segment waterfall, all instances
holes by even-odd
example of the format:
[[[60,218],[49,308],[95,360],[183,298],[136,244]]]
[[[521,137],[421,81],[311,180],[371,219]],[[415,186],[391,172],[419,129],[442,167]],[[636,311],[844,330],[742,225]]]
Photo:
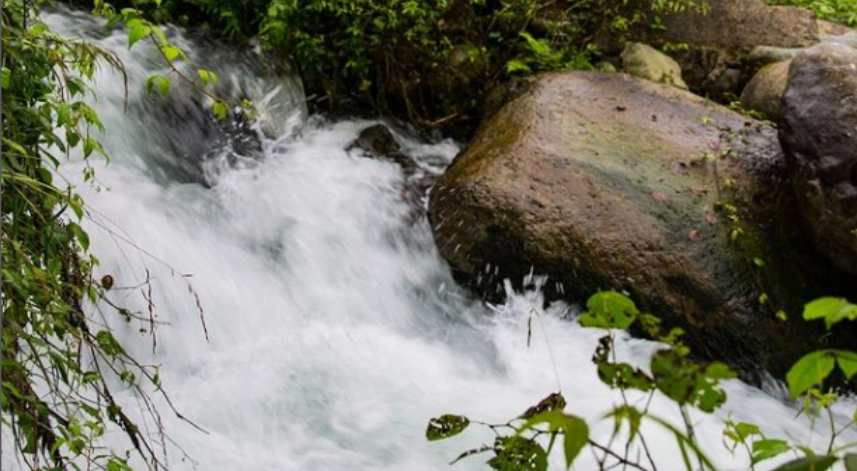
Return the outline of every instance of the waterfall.
[[[134,287],[150,279],[158,326],[156,351],[138,323],[108,318],[123,344],[138,360],[160,366],[161,381],[179,411],[205,432],[174,416],[163,406],[170,470],[310,470],[315,471],[488,469],[483,454],[448,467],[460,452],[494,441],[491,430],[474,425],[459,437],[441,442],[426,442],[424,428],[431,417],[453,412],[486,422],[505,422],[559,389],[569,401],[568,412],[595,421],[621,400],[599,381],[591,358],[602,332],[577,326],[574,306],[556,302],[546,306],[539,291],[509,293],[506,304],[487,307],[458,286],[438,254],[422,209],[404,196],[414,179],[437,177],[460,149],[452,140],[426,144],[403,130],[395,135],[418,169],[410,176],[394,163],[369,157],[349,144],[374,121],[307,116],[300,80],[284,66],[273,72],[259,49],[231,49],[171,28],[168,35],[195,59],[218,74],[226,92],[243,94],[261,106],[263,125],[238,132],[199,128],[205,117],[176,85],[172,108],[144,95],[145,77],[162,68],[153,52],[140,45],[129,51],[123,31],[104,31],[103,24],[83,13],[61,10],[43,15],[56,32],[80,36],[120,55],[129,77],[128,110],[122,76],[106,69],[98,72],[93,103],[107,129],[103,142],[111,162],[94,161],[96,182],[82,183],[83,162],[76,157],[62,166],[63,176],[76,183],[92,214],[86,224],[99,262],[95,275],[112,274],[119,287]],[[725,383],[730,400],[717,414],[692,413],[701,446],[722,469],[748,469],[747,456],[738,450],[734,456],[721,444],[725,419],[759,423],[768,437],[781,437],[822,448],[829,434],[821,421],[815,427],[772,386],[766,392],[735,380]],[[651,424],[643,427],[660,470],[683,469],[673,436]],[[643,367],[658,344],[618,334],[619,357]],[[139,310],[148,309],[139,289],[113,289],[111,299]],[[658,395],[650,408],[655,415],[680,423],[677,407]],[[127,412],[143,417],[131,392],[119,394]],[[607,438],[613,424],[603,419],[592,433]],[[576,469],[594,469],[594,457],[584,452]],[[554,469],[565,469],[561,450],[550,457]],[[2,456],[2,469],[17,469],[13,455]],[[196,297],[201,303],[208,339],[200,321]],[[118,434],[106,438],[113,447],[121,444]],[[838,410],[844,422],[848,407]]]

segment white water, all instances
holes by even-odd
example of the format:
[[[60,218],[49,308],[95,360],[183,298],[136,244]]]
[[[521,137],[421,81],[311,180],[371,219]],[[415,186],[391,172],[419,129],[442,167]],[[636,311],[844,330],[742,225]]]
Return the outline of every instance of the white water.
[[[297,133],[297,119],[287,123],[257,158],[241,158],[231,167],[223,157],[207,164],[213,187],[173,181],[159,163],[173,158],[157,126],[145,128],[132,112],[143,98],[133,91],[130,114],[123,113],[121,79],[105,70],[99,75],[97,108],[108,129],[105,146],[113,161],[108,166],[96,163],[99,191],[83,183],[79,188],[93,213],[88,229],[101,264],[97,274],[111,273],[123,287],[137,285],[151,271],[158,320],[170,324],[157,329],[157,353],[135,325],[114,324],[122,333],[121,341],[138,357],[162,365],[161,378],[178,409],[208,433],[202,433],[162,409],[169,434],[191,458],[170,447],[170,469],[231,470],[406,470],[486,469],[487,454],[469,458],[450,468],[447,464],[460,452],[491,441],[492,433],[478,426],[447,442],[428,443],[423,436],[427,419],[450,411],[488,422],[505,422],[560,387],[569,402],[567,411],[595,421],[620,400],[599,382],[590,359],[601,332],[581,328],[568,319],[571,309],[559,303],[545,309],[538,293],[513,294],[505,305],[490,309],[470,299],[454,282],[436,251],[424,217],[415,224],[401,192],[406,178],[395,164],[367,158],[345,148],[369,122],[349,120],[332,123],[310,118]],[[733,458],[721,443],[723,422],[726,417],[763,424],[767,436],[788,438],[820,448],[828,439],[790,406],[761,391],[733,380],[727,384],[730,400],[720,413],[693,415],[700,443],[722,469],[747,469],[746,459],[740,452]],[[458,150],[451,142],[429,145],[399,136],[425,173],[440,172]],[[139,90],[151,66],[141,51],[128,53],[121,33],[96,39],[99,44],[119,52],[129,70],[132,90]],[[661,470],[681,469],[681,461],[671,436],[652,426],[643,429]],[[66,13],[48,15],[52,27],[69,35],[95,30],[91,19]],[[657,344],[623,337],[618,346],[621,356],[643,366]],[[204,307],[210,342],[206,342],[195,305],[184,281],[159,259],[187,274]],[[209,57],[222,79],[249,73],[244,66]],[[280,83],[246,76],[257,100]],[[658,398],[651,409],[657,415],[680,423],[675,407]],[[116,291],[113,300],[145,309],[139,291]],[[65,166],[64,175],[76,180],[83,165],[76,161]],[[575,469],[594,469],[592,454],[585,452]],[[537,312],[531,347],[527,345],[527,320]],[[193,41],[176,36],[192,56],[198,51]],[[2,469],[16,468],[8,454],[2,457]],[[551,457],[556,470],[563,468],[560,452]],[[122,399],[132,411],[136,401],[129,393]],[[610,431],[607,422],[595,432],[602,438]],[[289,96],[300,96],[292,83]]]

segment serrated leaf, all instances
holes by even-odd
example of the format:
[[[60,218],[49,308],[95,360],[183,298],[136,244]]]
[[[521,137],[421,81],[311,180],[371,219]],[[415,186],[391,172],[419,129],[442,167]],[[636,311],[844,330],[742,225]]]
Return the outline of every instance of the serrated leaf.
[[[467,417],[450,414],[445,414],[441,416],[430,420],[426,432],[426,438],[430,441],[436,441],[452,437],[461,433],[469,426],[470,422]]]
[[[628,328],[636,319],[639,313],[634,303],[631,299],[624,295],[615,291],[608,291],[598,293],[590,297],[587,303],[587,312],[581,315],[577,321],[585,327],[611,328],[624,329]]]
[[[794,399],[800,396],[813,387],[821,385],[825,378],[833,371],[835,364],[835,358],[827,351],[817,351],[804,356],[796,363],[792,367],[787,374],[786,378],[789,388],[790,396]]]
[[[490,467],[497,471],[547,471],[547,454],[541,446],[533,440],[517,436],[510,437],[498,437],[495,443],[494,449],[496,456],[487,462]]]

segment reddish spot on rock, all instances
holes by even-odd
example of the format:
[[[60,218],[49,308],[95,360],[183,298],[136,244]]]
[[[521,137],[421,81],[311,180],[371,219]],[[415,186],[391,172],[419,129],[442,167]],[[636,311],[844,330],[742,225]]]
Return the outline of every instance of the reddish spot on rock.
[[[662,202],[666,201],[667,197],[664,193],[660,192],[653,191],[652,193],[651,191],[651,196],[655,201]]]
[[[688,232],[688,239],[692,241],[700,240],[701,236],[699,230],[695,229],[692,230]]]

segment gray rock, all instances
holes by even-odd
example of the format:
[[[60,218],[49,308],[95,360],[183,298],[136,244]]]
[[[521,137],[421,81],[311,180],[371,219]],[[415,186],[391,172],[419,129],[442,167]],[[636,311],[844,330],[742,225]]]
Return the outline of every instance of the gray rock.
[[[633,76],[656,82],[672,85],[682,89],[688,88],[681,76],[681,69],[678,63],[665,54],[645,44],[629,42],[622,54],[624,72]]]
[[[753,68],[760,69],[765,66],[778,62],[789,61],[804,51],[804,48],[784,48],[768,46],[756,46],[748,55],[747,60]]]
[[[745,87],[741,95],[740,100],[744,108],[760,112],[776,121],[779,115],[780,103],[788,83],[789,69],[791,61],[785,61],[768,65],[762,68]]]
[[[780,139],[786,152],[789,170],[798,199],[802,223],[817,249],[839,267],[851,273],[857,273],[857,50],[840,44],[822,44],[793,60],[790,69],[788,86],[782,99],[780,115]]]

